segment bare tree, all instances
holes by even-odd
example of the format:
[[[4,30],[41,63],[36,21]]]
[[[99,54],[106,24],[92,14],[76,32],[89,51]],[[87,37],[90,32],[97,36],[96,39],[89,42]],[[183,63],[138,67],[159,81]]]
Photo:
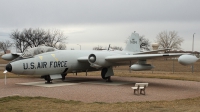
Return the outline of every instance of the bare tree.
[[[42,45],[44,45],[56,48],[57,47],[58,47],[60,43],[65,43],[65,39],[66,41],[67,37],[65,37],[61,31],[57,30],[49,31],[51,30],[46,31],[42,29],[36,29],[28,28],[30,29],[25,29],[21,32],[17,30],[13,31],[10,36],[13,40],[16,48],[18,51],[19,52],[23,52],[28,48],[36,47]],[[62,46],[62,49],[64,49],[64,46]],[[60,45],[59,49],[61,47]]]
[[[124,49],[122,47],[114,46],[110,48],[114,50],[118,50],[122,51]]]
[[[102,50],[103,48],[103,47],[98,45],[97,47],[93,47],[93,50]]]
[[[64,36],[63,32],[62,32],[59,30],[48,30],[47,35],[48,38],[47,39],[45,43],[46,46],[55,47],[56,49],[57,44],[61,43],[65,43],[64,42],[67,38],[68,37]]]
[[[4,51],[4,54],[6,54],[6,51],[11,47],[12,47],[13,44],[8,40],[4,41],[6,42],[1,41],[3,42],[0,42],[0,49]]]
[[[24,41],[28,44],[28,46],[32,48],[32,47],[36,47],[40,45],[45,44],[46,41],[49,37],[45,34],[48,34],[42,29],[37,28],[39,29],[34,29],[30,28],[28,29],[23,29],[25,30],[21,33],[24,34],[24,39],[23,37]]]
[[[143,36],[139,36],[139,38],[140,46],[141,50],[148,50],[149,52],[150,48],[150,43],[149,39],[145,38],[144,34]],[[127,41],[129,38],[129,36],[125,42],[126,44],[127,42]]]
[[[144,34],[142,37],[141,35],[139,39],[140,43],[140,47],[142,50],[146,50],[149,51],[150,49],[150,41],[148,39],[144,38]]]
[[[67,49],[66,48],[66,44],[64,43],[59,43],[56,45],[56,49],[63,50]]]
[[[15,46],[19,53],[20,52],[24,52],[24,50],[28,49],[26,48],[31,48],[36,47],[40,45],[45,44],[45,42],[47,39],[48,38],[45,31],[42,29],[36,29],[28,28],[30,29],[25,29],[21,32],[17,30],[13,31],[10,36],[11,40],[12,38],[15,44]]]
[[[13,39],[15,47],[16,47],[18,53],[19,52],[24,52],[24,50],[28,48],[28,44],[24,41],[25,39],[25,38],[22,33],[17,30],[16,30],[12,32],[10,36],[11,39]]]
[[[178,50],[182,48],[180,47],[182,42],[185,41],[180,37],[179,37],[177,32],[175,31],[168,31],[170,32],[166,31],[163,31],[159,33],[156,38],[158,40],[156,40],[159,45],[159,48],[168,48],[176,50]]]
[[[97,47],[93,47],[93,50],[110,50],[108,49],[117,50],[121,50],[122,52],[123,49],[124,48],[116,46],[110,47],[110,44],[108,48],[104,47],[98,45]]]

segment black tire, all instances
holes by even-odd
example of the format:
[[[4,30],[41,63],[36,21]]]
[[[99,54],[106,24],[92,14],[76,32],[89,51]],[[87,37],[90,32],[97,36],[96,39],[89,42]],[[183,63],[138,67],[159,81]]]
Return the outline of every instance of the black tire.
[[[62,76],[62,80],[65,80],[65,78],[67,74],[66,73],[62,73],[61,76]]]
[[[48,82],[45,83],[51,83],[52,79],[51,80],[50,75],[46,75],[44,79]]]
[[[105,80],[109,78],[107,77],[105,77],[106,72],[107,74],[108,69],[107,68],[103,68],[101,72],[102,79],[106,79]]]

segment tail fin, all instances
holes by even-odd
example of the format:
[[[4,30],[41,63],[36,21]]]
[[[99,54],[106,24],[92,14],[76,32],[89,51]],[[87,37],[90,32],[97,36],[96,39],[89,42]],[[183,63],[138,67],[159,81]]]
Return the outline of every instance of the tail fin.
[[[134,32],[135,33],[132,33],[130,37],[128,39],[126,43],[126,46],[125,51],[134,52],[140,52],[140,45],[139,38],[139,34]]]

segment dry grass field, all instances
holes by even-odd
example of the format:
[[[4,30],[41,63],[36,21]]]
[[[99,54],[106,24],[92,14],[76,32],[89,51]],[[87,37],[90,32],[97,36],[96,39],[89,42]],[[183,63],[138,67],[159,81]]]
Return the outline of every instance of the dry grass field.
[[[104,111],[113,112],[119,112],[123,111],[130,112],[146,112],[148,111],[159,112],[163,111],[168,112],[174,111],[179,112],[185,111],[192,112],[200,112],[200,97],[191,99],[187,99],[171,101],[167,101],[137,102],[115,103],[93,102],[95,103],[86,103],[75,101],[66,101],[57,99],[40,97],[25,97],[14,96],[10,97],[0,98],[0,110],[3,112],[24,112],[31,111],[38,112],[57,111],[62,112],[66,111],[71,112],[71,111],[86,112],[106,112]],[[177,61],[160,59],[158,60],[151,60],[147,61],[157,67],[150,71],[131,71],[130,73],[128,66],[114,67],[114,71],[116,76],[135,77],[140,77],[157,78],[170,79],[181,80],[200,81],[200,61],[194,64],[194,73],[191,72],[191,66],[184,66],[180,65]],[[16,78],[19,77],[28,77],[26,76],[19,76],[9,73],[8,72],[8,77]],[[100,75],[100,72],[88,72],[88,76]],[[4,78],[3,68],[0,74],[0,78]],[[0,64],[8,63],[0,59]],[[85,73],[78,73],[78,75],[85,75]],[[73,75],[72,73],[68,75]],[[174,68],[173,66],[174,63]],[[28,76],[31,77],[33,76]]]
[[[200,97],[192,99],[187,99],[171,101],[163,101],[143,102],[136,102],[116,103],[107,103],[99,102],[89,103],[85,103],[77,101],[66,101],[57,99],[40,97],[25,97],[14,96],[10,97],[0,98],[0,106],[1,112],[52,112],[199,112],[200,110],[200,105],[199,100],[200,102]]]
[[[187,66],[182,66],[184,65],[179,64],[177,60],[173,60],[167,59],[169,60],[162,59],[158,59],[156,60],[148,60],[147,64],[148,63],[151,64],[156,67],[155,68],[151,70],[147,71],[130,71],[128,66],[123,66],[115,67],[114,69],[115,75],[120,76],[132,77],[136,77],[145,78],[143,77],[150,78],[155,78],[168,79],[181,80],[198,81],[199,83],[200,79],[200,60],[194,64],[194,70],[192,74],[192,72],[191,65]]]

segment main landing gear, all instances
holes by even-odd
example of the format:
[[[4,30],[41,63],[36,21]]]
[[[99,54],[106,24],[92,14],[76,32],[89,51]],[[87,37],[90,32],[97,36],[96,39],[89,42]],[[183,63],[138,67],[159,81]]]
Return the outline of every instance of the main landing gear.
[[[109,72],[109,70],[110,68],[103,68],[101,72],[102,79],[106,80],[106,82],[113,82],[111,80],[111,76],[107,76],[106,78],[106,76]],[[112,75],[114,74],[109,74]],[[111,68],[111,69],[112,69],[113,68]]]

